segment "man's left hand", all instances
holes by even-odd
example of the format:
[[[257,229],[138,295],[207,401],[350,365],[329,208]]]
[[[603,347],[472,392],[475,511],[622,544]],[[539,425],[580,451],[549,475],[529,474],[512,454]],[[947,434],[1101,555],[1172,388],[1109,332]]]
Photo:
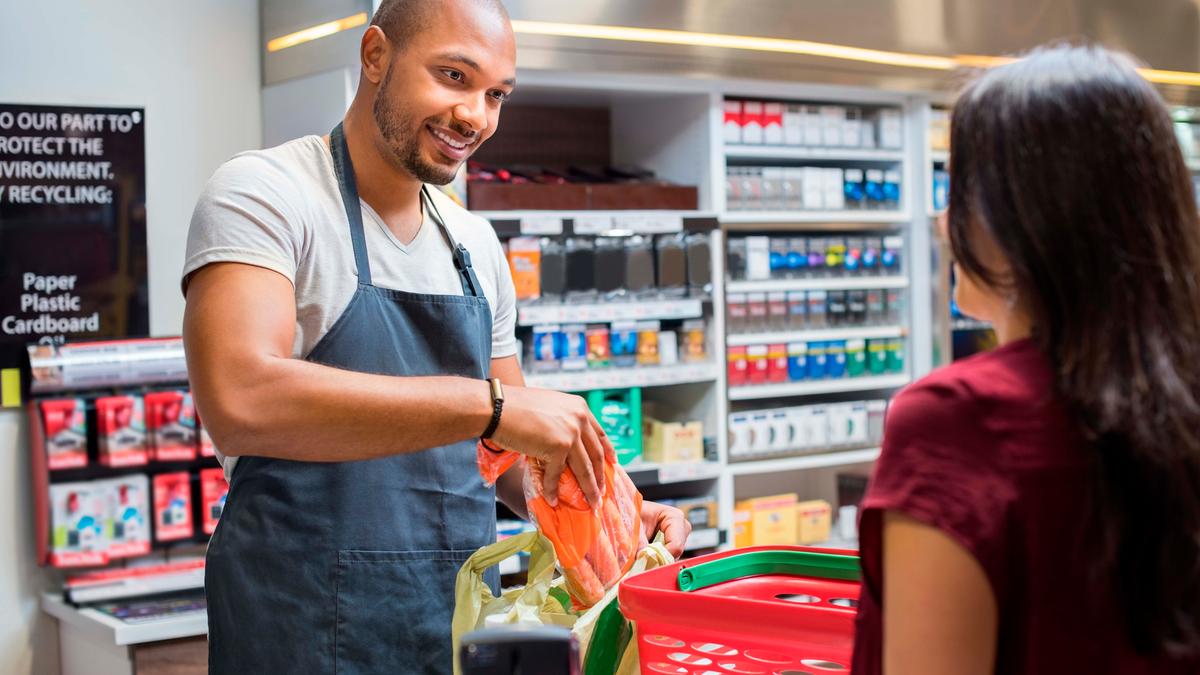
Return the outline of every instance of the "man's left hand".
[[[662,532],[664,536],[664,544],[668,551],[677,559],[683,552],[686,541],[692,529],[691,525],[686,519],[682,511],[673,507],[645,500],[642,505],[641,515],[644,533],[648,541],[652,542],[657,532]]]

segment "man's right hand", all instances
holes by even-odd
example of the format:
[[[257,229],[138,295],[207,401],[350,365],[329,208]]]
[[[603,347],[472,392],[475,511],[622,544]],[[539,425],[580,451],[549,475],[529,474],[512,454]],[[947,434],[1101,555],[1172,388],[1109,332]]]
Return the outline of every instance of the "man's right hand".
[[[491,440],[501,448],[518,452],[543,461],[545,465],[543,495],[551,505],[556,505],[559,479],[565,467],[569,466],[589,503],[596,507],[601,503],[605,456],[616,451],[583,399],[579,396],[538,388],[506,386],[503,412],[500,423]]]

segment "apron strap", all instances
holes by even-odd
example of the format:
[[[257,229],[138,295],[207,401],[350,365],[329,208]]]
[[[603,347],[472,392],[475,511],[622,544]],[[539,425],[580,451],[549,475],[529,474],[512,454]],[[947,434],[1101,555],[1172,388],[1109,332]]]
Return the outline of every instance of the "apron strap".
[[[426,185],[422,185],[422,196],[429,207],[434,219],[451,249],[455,267],[459,274],[465,296],[474,297],[480,297],[484,295],[483,291],[474,272],[469,252],[464,246],[455,241],[444,221]]]
[[[359,283],[371,285],[372,281],[362,219],[361,207],[352,165],[341,121],[330,133],[330,148],[335,172],[348,220]]]

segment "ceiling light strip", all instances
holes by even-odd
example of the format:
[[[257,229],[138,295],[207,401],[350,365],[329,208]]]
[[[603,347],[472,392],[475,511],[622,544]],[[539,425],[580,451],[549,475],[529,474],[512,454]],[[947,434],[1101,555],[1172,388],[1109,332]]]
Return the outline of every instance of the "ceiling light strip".
[[[270,40],[267,44],[267,52],[275,52],[366,24],[369,16],[364,11],[357,14],[314,26]]]

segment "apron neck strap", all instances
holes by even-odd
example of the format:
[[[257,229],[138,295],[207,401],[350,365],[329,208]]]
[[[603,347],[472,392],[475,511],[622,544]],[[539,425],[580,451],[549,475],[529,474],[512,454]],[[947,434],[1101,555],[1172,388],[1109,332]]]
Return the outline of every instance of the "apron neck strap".
[[[361,207],[354,173],[342,125],[340,121],[330,134],[330,148],[335,172],[348,220],[359,283],[371,285],[371,274],[363,227]]]
[[[371,274],[362,218],[362,212],[353,168],[342,125],[340,121],[330,134],[330,149],[335,172],[348,221],[359,283],[371,285]],[[466,248],[455,241],[426,186],[422,184],[420,196],[423,204],[427,204],[435,222],[451,249],[454,263],[462,284],[464,295],[473,297],[482,296],[483,292],[471,264],[470,255]]]

